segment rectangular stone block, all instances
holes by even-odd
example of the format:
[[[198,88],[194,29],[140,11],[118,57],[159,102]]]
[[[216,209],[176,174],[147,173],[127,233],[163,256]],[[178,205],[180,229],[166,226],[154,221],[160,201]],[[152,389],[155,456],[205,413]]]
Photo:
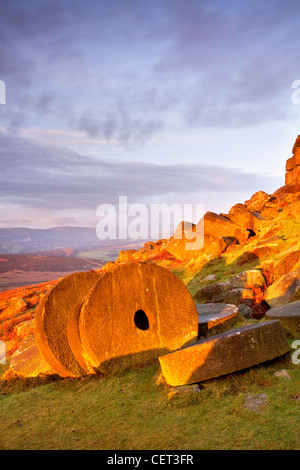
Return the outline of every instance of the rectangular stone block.
[[[159,358],[160,363],[163,375],[169,385],[174,386],[186,385],[203,381],[225,375],[248,368],[283,355],[289,352],[290,348],[283,328],[281,324],[278,320],[271,320],[265,322],[233,329],[226,332],[197,342],[189,346],[184,347],[169,353]]]
[[[287,172],[285,176],[285,183],[286,185],[294,183],[300,182],[300,166],[296,166],[293,170]]]
[[[300,147],[296,149],[299,150],[299,152],[295,153],[295,155],[287,160],[286,165],[286,171],[290,171],[294,169],[295,167],[300,165]]]

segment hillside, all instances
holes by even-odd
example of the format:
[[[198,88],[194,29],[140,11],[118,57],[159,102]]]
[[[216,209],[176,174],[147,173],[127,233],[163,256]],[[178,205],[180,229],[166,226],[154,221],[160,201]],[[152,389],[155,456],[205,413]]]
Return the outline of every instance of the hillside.
[[[300,248],[300,186],[297,175],[291,180],[291,163],[288,159],[286,180],[289,182],[271,194],[260,191],[251,196],[247,201],[234,205],[227,214],[206,213],[203,221],[199,221],[199,227],[204,221],[204,245],[200,250],[186,250],[186,236],[194,232],[198,227],[190,224],[186,225],[189,234],[185,233],[185,226],[180,223],[176,233],[182,231],[181,239],[170,238],[153,242],[149,241],[141,249],[120,251],[118,259],[101,267],[94,261],[71,258],[58,258],[39,255],[35,256],[17,255],[1,255],[0,266],[1,273],[9,271],[10,267],[18,268],[26,273],[31,270],[41,269],[41,263],[49,271],[60,266],[66,271],[95,270],[99,273],[113,270],[121,264],[139,261],[144,261],[157,264],[170,270],[183,281],[197,304],[222,302],[239,306],[240,312],[245,319],[261,320],[271,307],[291,302],[299,298]],[[20,325],[30,317],[29,327],[24,327],[24,331],[31,335],[35,309],[45,289],[36,285],[25,289],[10,291],[0,294],[0,339],[8,338],[7,353],[9,357],[22,343],[24,339]],[[296,157],[300,148],[298,138],[293,150]],[[33,304],[31,298],[36,299]]]
[[[34,334],[36,311],[45,296],[61,279],[49,281],[0,293],[0,340],[5,346],[5,362],[2,366],[1,392],[5,398],[7,422],[14,424],[17,415],[9,413],[9,402],[18,409],[18,422],[23,423],[31,419],[32,412],[25,409],[15,393],[24,389],[24,400],[32,394],[32,386],[43,384],[34,394],[35,400],[43,409],[46,401],[50,403],[59,401],[62,415],[52,414],[58,437],[50,442],[44,431],[46,424],[44,413],[36,413],[37,425],[31,428],[31,448],[153,448],[174,449],[178,448],[287,449],[299,449],[294,418],[299,401],[299,382],[298,365],[291,361],[290,353],[255,367],[195,386],[179,387],[179,391],[167,385],[158,364],[138,366],[132,371],[114,378],[106,377],[101,374],[84,376],[76,380],[60,379],[42,356],[37,346]],[[283,324],[290,345],[299,338],[300,260],[300,187],[297,172],[293,172],[293,165],[287,161],[286,184],[271,194],[260,191],[252,195],[246,202],[234,205],[227,214],[206,213],[197,225],[180,223],[172,238],[146,243],[141,248],[120,251],[118,259],[98,268],[95,261],[64,257],[62,265],[103,274],[140,261],[166,268],[183,281],[198,308],[206,304],[236,306],[238,311],[236,323],[220,324],[221,330],[230,332],[238,327],[263,324],[272,310],[283,306],[286,312],[293,306],[293,324]],[[41,268],[42,261],[50,271],[58,262],[54,257],[43,255],[1,255],[0,268],[3,275],[13,266],[18,265],[21,271],[29,275],[32,269]],[[139,430],[144,428],[140,418],[132,417],[132,411],[137,407],[145,417],[147,413],[163,416],[168,428],[176,425],[176,444],[164,427],[159,440],[161,420],[150,419],[141,439],[130,424],[125,426],[122,417],[126,413]],[[90,408],[89,400],[99,401],[98,391],[103,398],[101,410],[108,409],[107,413],[94,413],[94,407],[86,420],[86,428],[97,429],[102,437],[94,442],[90,433],[83,434],[81,427],[76,425],[81,409]],[[204,221],[204,244],[196,250],[188,250],[186,244]],[[66,428],[65,422],[69,422],[70,409],[68,396],[76,390],[81,391],[72,409],[74,417]],[[9,424],[5,428],[6,443],[2,448],[11,448],[13,441]],[[208,440],[206,432],[200,432],[201,439],[195,440],[195,422],[212,434]],[[19,449],[25,446],[22,428],[16,435]],[[187,430],[184,436],[179,432],[183,414]],[[258,414],[257,419],[246,412],[248,398],[250,409]],[[106,431],[100,432],[97,425],[101,422]],[[285,435],[278,435],[276,428],[284,429]],[[205,333],[208,337],[215,334],[213,328]],[[263,402],[251,402],[252,395]],[[110,428],[119,430],[116,437]],[[123,408],[121,397],[126,397]],[[216,423],[207,428],[207,422]],[[211,437],[222,432],[219,438]],[[174,236],[182,233],[181,239]],[[233,426],[232,415],[237,425]],[[113,395],[115,404],[110,400]]]

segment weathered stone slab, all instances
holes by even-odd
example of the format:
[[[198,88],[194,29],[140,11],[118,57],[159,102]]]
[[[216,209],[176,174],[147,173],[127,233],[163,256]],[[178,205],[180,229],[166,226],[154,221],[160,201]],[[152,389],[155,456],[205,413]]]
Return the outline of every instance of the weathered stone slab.
[[[152,263],[138,262],[131,262],[127,264],[120,265],[112,272],[108,272],[103,275],[91,290],[83,303],[79,319],[79,329],[81,341],[86,355],[91,365],[104,374],[111,374],[151,362],[165,352],[176,349],[191,340],[197,338],[198,328],[198,319],[197,310],[191,295],[182,281],[168,270]]]
[[[196,383],[242,370],[275,358],[289,352],[290,348],[283,328],[281,324],[278,320],[275,320],[237,328],[197,342],[192,345],[182,348],[160,357],[159,359],[163,375],[169,385],[176,386]]]
[[[89,272],[81,272],[69,275],[62,279],[47,292],[41,300],[36,312],[35,325],[34,331],[37,345],[45,361],[54,369],[56,373],[64,377],[71,376],[81,376],[87,373],[87,367],[82,367],[75,357],[68,340],[68,329],[69,317],[72,317],[75,324],[74,329],[78,328],[77,324],[78,320],[77,312],[89,290],[101,276],[95,272],[91,271]]]
[[[30,335],[22,344],[20,348],[13,354],[10,363],[10,369],[17,374],[23,377],[35,377],[41,375],[51,375],[55,373],[55,372],[43,358],[40,353],[35,340],[34,335]]]
[[[267,311],[265,318],[272,320],[276,319],[280,321],[285,330],[289,333],[295,338],[300,338],[300,300],[284,305],[275,307]]]
[[[239,308],[235,305],[230,304],[214,303],[209,303],[207,304],[196,304],[198,315],[198,339],[205,337],[209,334],[216,334],[220,333],[224,331],[236,323],[237,321],[242,319],[239,313]]]

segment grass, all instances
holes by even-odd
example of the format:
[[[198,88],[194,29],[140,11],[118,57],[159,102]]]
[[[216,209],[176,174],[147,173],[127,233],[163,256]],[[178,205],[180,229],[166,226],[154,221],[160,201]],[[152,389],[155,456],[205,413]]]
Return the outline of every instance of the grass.
[[[159,381],[160,371],[158,362],[143,369],[127,372],[118,377],[89,377],[78,379],[56,379],[43,384],[40,378],[2,382],[0,389],[0,418],[1,424],[0,449],[47,449],[154,450],[195,450],[200,449],[213,450],[217,449],[228,450],[280,449],[289,450],[300,448],[299,410],[300,406],[299,395],[300,385],[299,366],[293,364],[289,355],[239,373],[206,382],[199,392],[178,393],[169,399],[170,387]],[[264,393],[268,395],[268,404],[258,413],[243,407],[245,393]],[[283,368],[288,370],[292,380],[274,377],[274,372]]]

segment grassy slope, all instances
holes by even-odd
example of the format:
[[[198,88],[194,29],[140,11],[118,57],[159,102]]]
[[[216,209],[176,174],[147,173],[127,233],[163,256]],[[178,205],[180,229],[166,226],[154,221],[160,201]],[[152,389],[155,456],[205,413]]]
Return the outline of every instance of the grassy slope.
[[[159,367],[157,363],[146,368],[125,373],[121,376],[109,378],[59,379],[53,382],[34,386],[34,379],[1,385],[0,412],[1,426],[0,449],[133,449],[178,450],[215,449],[300,449],[299,418],[300,399],[299,391],[300,387],[299,366],[292,364],[290,353],[284,357],[239,373],[207,382],[199,393],[187,393],[167,399],[171,388],[164,384],[158,385]],[[245,393],[263,393],[268,395],[269,402],[259,413],[243,407]],[[292,380],[274,377],[274,372],[284,368],[289,371]]]

